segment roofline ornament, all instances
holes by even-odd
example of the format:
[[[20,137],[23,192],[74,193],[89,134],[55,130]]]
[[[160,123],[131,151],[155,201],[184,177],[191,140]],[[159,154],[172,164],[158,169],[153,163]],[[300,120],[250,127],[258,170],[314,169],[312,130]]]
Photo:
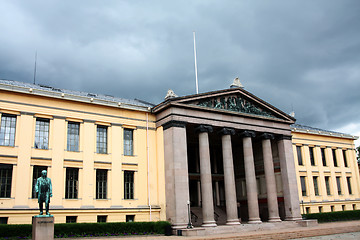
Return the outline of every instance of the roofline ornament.
[[[172,89],[169,89],[165,97],[165,100],[168,100],[169,99],[178,97],[178,95],[176,95]]]
[[[231,88],[244,88],[244,87],[241,83],[239,78],[237,77],[236,77],[230,87]]]

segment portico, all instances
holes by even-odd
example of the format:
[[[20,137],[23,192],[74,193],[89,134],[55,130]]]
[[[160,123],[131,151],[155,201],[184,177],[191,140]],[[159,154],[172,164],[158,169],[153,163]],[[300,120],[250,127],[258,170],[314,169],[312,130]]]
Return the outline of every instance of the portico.
[[[246,91],[241,87],[183,97],[171,98],[153,108],[157,118],[157,127],[163,127],[164,141],[164,147],[167,220],[171,222],[174,228],[186,228],[188,221],[187,202],[191,201],[193,224],[205,227],[214,227],[218,224],[237,225],[241,222],[258,223],[265,221],[280,221],[280,214],[283,220],[296,220],[301,219],[295,173],[295,169],[292,151],[290,124],[294,123],[295,119]],[[259,178],[265,179],[265,187],[260,183]],[[224,221],[220,220],[222,213],[224,213]],[[197,217],[201,222],[194,223]],[[265,189],[265,194],[258,190]]]

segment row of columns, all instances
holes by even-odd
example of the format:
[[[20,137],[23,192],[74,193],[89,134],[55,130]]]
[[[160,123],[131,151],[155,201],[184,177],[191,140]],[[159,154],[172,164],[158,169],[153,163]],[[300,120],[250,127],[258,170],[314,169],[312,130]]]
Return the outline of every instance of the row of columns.
[[[200,125],[196,129],[199,135],[200,172],[201,188],[202,202],[203,222],[202,227],[217,226],[214,217],[214,208],[212,194],[212,184],[210,159],[209,140],[208,133],[213,131],[211,126]],[[238,216],[237,205],[232,149],[231,136],[236,133],[233,129],[224,128],[219,132],[221,133],[223,160],[225,193],[227,220],[226,224],[231,225],[240,224]],[[244,160],[248,207],[249,217],[249,223],[261,223],[259,212],[257,186],[254,161],[252,143],[252,138],[256,136],[254,131],[244,131],[241,135],[243,138],[243,144]],[[263,157],[268,199],[269,221],[274,222],[280,221],[278,206],[276,184],[271,146],[271,140],[275,137],[271,134],[265,133],[261,135],[262,139]]]
[[[188,218],[187,211],[187,204],[189,200],[188,169],[187,163],[186,122],[170,121],[163,126],[164,131],[165,155],[166,191],[167,211],[167,219],[172,222],[173,228],[179,228],[186,227]],[[285,220],[297,220],[301,219],[297,185],[295,167],[292,150],[291,136],[281,136],[277,143],[279,154],[284,197],[285,215]],[[210,156],[209,139],[209,132],[213,131],[213,127],[206,125],[201,125],[196,128],[199,139],[200,177],[203,218],[203,225],[208,227],[215,226],[212,182]],[[222,143],[225,191],[227,219],[227,224],[239,224],[238,212],[232,151],[231,136],[236,132],[232,129],[224,128],[220,131]],[[249,217],[249,223],[260,223],[257,188],[252,143],[252,139],[256,133],[252,131],[242,131],[246,183]],[[280,221],[278,209],[277,194],[273,161],[271,149],[271,140],[275,137],[271,134],[264,133],[262,136],[262,145],[264,157],[264,166],[268,197],[269,221]]]

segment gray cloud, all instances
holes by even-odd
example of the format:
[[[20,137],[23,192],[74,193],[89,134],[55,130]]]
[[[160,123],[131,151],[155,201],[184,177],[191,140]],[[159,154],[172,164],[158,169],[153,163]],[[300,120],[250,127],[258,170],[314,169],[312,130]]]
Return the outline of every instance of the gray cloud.
[[[198,58],[199,84],[201,92],[227,88],[235,77],[239,76],[247,90],[287,112],[294,109],[299,123],[332,130],[341,129],[358,123],[360,99],[360,34],[358,30],[360,2],[356,0],[331,0],[301,1],[276,0],[272,1],[134,1],[45,1],[41,0],[27,1],[4,0],[0,4],[1,13],[0,18],[0,78],[32,82],[35,50],[38,52],[38,67],[37,82],[63,88],[108,94],[128,98],[139,98],[156,103],[162,101],[167,89],[171,88],[179,95],[194,94],[195,87],[192,31],[196,31]]]

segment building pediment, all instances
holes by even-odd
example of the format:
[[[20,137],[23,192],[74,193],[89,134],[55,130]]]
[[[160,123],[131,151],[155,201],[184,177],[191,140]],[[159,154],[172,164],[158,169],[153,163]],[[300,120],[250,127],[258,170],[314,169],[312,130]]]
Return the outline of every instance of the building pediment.
[[[154,107],[154,112],[162,111],[161,109],[173,106],[192,108],[204,111],[210,111],[227,114],[241,115],[258,118],[263,118],[271,120],[276,120],[294,122],[295,119],[270,104],[241,88],[237,88],[235,89],[229,89],[218,91],[199,94],[182,97],[171,98],[164,102]]]

